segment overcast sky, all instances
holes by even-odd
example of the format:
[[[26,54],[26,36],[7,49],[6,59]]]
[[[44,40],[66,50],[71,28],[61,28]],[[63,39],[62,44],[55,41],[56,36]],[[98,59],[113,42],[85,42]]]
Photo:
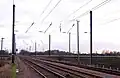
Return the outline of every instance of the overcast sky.
[[[93,10],[93,48],[94,52],[97,50],[120,50],[120,34],[119,36],[120,30],[120,7],[120,0],[15,0],[14,2],[16,6],[15,21],[15,30],[17,30],[16,35],[17,48],[20,49],[25,49],[29,46],[27,45],[32,46],[32,51],[34,51],[34,43],[36,40],[37,44],[37,50],[40,51],[48,49],[48,35],[51,34],[51,49],[57,49],[61,50],[68,51],[68,34],[66,34],[60,33],[59,28],[61,22],[61,30],[63,32],[67,32],[72,26],[74,22],[75,25],[70,32],[72,33],[71,36],[71,48],[72,52],[77,50],[76,49],[77,38],[76,35],[76,23],[75,19],[80,21],[79,25],[80,31],[80,51],[83,52],[89,52],[89,27],[89,13],[81,17],[82,14],[85,13],[90,10]],[[1,9],[0,18],[0,38],[2,37],[6,38],[4,40],[4,49],[11,49],[12,41],[11,43],[12,36],[11,38],[12,32],[12,9],[13,1],[11,0],[1,0],[0,3],[0,11]],[[106,1],[106,4],[105,4],[99,8],[95,9],[97,10],[91,9],[93,8],[99,4],[103,2],[104,1]],[[52,21],[52,25],[45,34],[43,33],[38,32],[40,31],[45,31],[48,26],[49,26]],[[27,33],[25,33],[28,27],[29,27],[34,20],[35,24],[31,27]],[[59,4],[56,6],[57,2]],[[84,33],[84,32],[88,32],[88,33]]]

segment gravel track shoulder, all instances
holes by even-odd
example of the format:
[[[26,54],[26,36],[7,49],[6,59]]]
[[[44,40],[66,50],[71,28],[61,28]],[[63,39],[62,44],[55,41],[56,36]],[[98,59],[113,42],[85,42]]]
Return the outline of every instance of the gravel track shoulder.
[[[40,78],[39,75],[40,74],[38,74],[32,69],[28,66],[21,60],[19,60],[21,59],[17,57],[16,60],[17,68],[19,71],[17,74],[17,78]]]

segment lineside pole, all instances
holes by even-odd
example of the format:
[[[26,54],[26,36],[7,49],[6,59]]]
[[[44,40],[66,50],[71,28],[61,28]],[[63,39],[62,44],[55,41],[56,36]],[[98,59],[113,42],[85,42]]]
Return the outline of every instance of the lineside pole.
[[[36,51],[37,46],[35,41],[35,58],[37,54]]]
[[[51,35],[49,33],[49,57],[51,55],[50,50],[51,52]]]
[[[69,53],[71,53],[71,33],[69,33]]]
[[[15,48],[14,50],[15,46],[15,37],[14,32],[15,20],[15,5],[13,3],[13,20],[12,33],[12,63],[14,63],[15,57],[14,58],[15,50],[14,52]]]
[[[90,11],[90,63],[92,66],[92,11]]]
[[[79,21],[77,21],[77,47],[78,59],[78,65],[80,63],[80,59],[79,46]]]
[[[3,39],[5,38],[1,38],[1,52],[3,49]]]

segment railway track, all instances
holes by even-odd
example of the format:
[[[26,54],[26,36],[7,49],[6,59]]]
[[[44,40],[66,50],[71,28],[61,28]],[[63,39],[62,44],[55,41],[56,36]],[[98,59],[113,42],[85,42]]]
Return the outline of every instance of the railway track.
[[[96,71],[106,73],[108,74],[120,76],[120,72],[118,71],[107,69],[103,69],[98,67],[94,67],[83,65],[71,64],[73,63],[59,61],[46,59],[44,58],[38,58],[40,59],[52,62],[59,63],[67,65],[74,66],[87,69]]]
[[[67,68],[63,66],[53,64],[49,62],[43,61],[45,60],[40,60],[32,59],[28,58],[27,61],[29,60],[30,61],[35,63],[35,61],[37,65],[41,65],[43,68],[43,66],[51,71],[48,72],[53,71],[59,73],[64,77],[60,77],[63,78],[103,78],[95,75],[89,74],[85,72],[82,72],[70,69],[71,68]],[[55,78],[57,77],[52,77]]]
[[[102,72],[96,71],[89,69],[85,68],[85,69],[80,67],[80,68],[77,66],[75,66],[71,64],[72,65],[66,64],[65,64],[57,62],[57,63],[49,61],[37,59],[33,59],[40,62],[43,62],[47,64],[52,67],[53,66],[59,67],[65,69],[71,70],[72,71],[80,73],[78,74],[83,74],[83,77],[85,78],[120,78],[120,76],[115,74],[109,74],[105,72],[106,73]],[[87,76],[92,76],[90,77]],[[72,74],[72,73],[71,72],[71,74]],[[86,77],[85,76],[86,74]]]
[[[22,59],[23,61],[33,69],[39,74],[41,78],[66,78],[66,77],[50,69],[45,67],[42,65],[30,60],[26,59]]]
[[[26,64],[33,69],[43,78],[48,78],[36,68],[30,64],[24,61],[25,65]]]
[[[43,59],[34,58],[28,57],[21,57],[23,58],[33,62],[39,65],[41,65],[41,66],[50,70],[50,71],[48,72],[53,71],[63,76],[63,78],[120,78],[120,76],[116,75],[113,75],[97,71],[95,71],[85,68],[86,69],[77,66],[71,65],[73,64],[68,64],[56,62],[50,61]],[[52,78],[56,78],[58,77],[54,77]]]

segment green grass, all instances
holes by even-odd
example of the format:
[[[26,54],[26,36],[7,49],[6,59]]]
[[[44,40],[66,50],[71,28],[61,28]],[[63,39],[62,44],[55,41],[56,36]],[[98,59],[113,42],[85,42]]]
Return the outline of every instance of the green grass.
[[[16,65],[14,64],[12,64],[12,78],[16,78]]]

